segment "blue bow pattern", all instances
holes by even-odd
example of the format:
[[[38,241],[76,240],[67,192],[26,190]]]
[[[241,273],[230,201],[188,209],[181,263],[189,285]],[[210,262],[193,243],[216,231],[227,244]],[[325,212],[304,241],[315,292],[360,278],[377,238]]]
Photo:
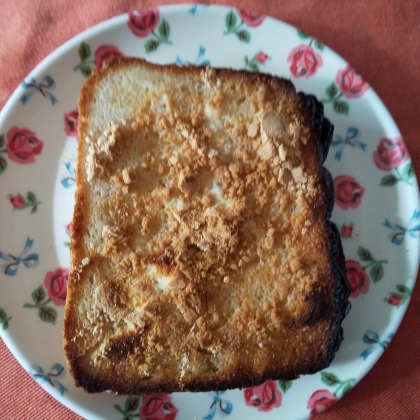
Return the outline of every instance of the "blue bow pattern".
[[[69,188],[76,184],[75,174],[75,170],[71,162],[69,160],[68,162],[64,162],[64,164],[70,176],[67,176],[62,179],[61,183],[65,188]]]
[[[36,380],[43,380],[50,383],[54,387],[58,388],[62,397],[65,391],[69,391],[57,379],[53,379],[63,374],[64,368],[60,363],[55,363],[47,374],[44,374],[44,371],[42,367],[38,365],[31,364],[29,374]]]
[[[211,62],[207,59],[203,59],[206,50],[204,46],[200,46],[198,55],[194,63],[192,63],[188,61],[180,59],[177,55],[176,60],[176,64],[180,66],[190,65],[192,64],[196,66],[210,66]]]
[[[420,224],[417,222],[420,217],[420,212],[415,210],[414,210],[413,214],[407,226],[405,227],[398,224],[391,223],[387,218],[382,225],[393,231],[389,234],[389,238],[392,243],[399,245],[403,243],[405,235],[408,233],[410,237],[417,239],[420,238]]]
[[[9,276],[14,276],[17,274],[20,263],[23,263],[24,266],[28,268],[34,268],[38,266],[39,262],[39,257],[37,253],[28,253],[33,244],[34,240],[28,237],[24,248],[22,252],[17,256],[12,256],[14,255],[4,253],[0,251],[0,259],[7,261],[2,264],[1,268],[4,273]]]
[[[45,97],[49,99],[53,106],[58,100],[49,90],[55,88],[55,83],[52,77],[47,74],[38,85],[35,78],[31,77],[28,82],[23,81],[20,86],[26,90],[26,91],[20,100],[25,106],[26,103],[33,94],[38,91]]]
[[[349,127],[345,138],[337,134],[331,143],[331,147],[338,147],[338,148],[335,154],[335,159],[340,161],[343,152],[346,146],[349,145],[353,147],[357,147],[365,151],[367,145],[364,143],[356,139],[360,133],[358,129],[354,127]]]
[[[214,416],[218,413],[221,417],[225,417],[231,414],[233,408],[233,404],[227,401],[222,399],[221,396],[227,391],[222,391],[218,392],[213,392],[207,393],[213,397],[213,402],[210,407],[208,415],[201,420],[212,420]]]
[[[369,355],[374,351],[377,346],[381,347],[385,350],[386,346],[387,347],[394,336],[394,333],[389,333],[386,338],[385,340],[381,341],[379,335],[375,331],[371,330],[367,330],[364,336],[363,337],[363,341],[364,343],[373,345],[373,346],[365,350],[361,353],[360,357],[363,357],[363,360],[366,360]]]

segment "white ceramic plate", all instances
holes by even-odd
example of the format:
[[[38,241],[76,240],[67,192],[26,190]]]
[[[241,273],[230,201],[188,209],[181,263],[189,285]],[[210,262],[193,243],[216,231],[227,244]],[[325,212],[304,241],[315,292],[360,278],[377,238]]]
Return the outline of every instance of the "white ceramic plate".
[[[13,94],[0,116],[0,328],[2,338],[25,369],[52,395],[69,408],[89,419],[155,418],[160,419],[211,419],[226,416],[232,419],[306,418],[313,411],[320,411],[342,396],[364,376],[380,356],[401,322],[415,282],[419,253],[419,202],[418,189],[410,159],[397,127],[377,95],[345,61],[316,40],[277,20],[219,6],[188,6],[164,7],[117,17],[84,32],[62,46],[42,62]],[[68,245],[74,193],[74,167],[77,145],[74,135],[78,94],[87,73],[104,59],[115,54],[140,56],[157,63],[204,64],[272,73],[292,80],[299,90],[314,94],[325,103],[325,113],[335,125],[334,138],[326,164],[335,180],[336,202],[333,219],[341,229],[348,275],[352,288],[352,310],[344,323],[345,339],[333,363],[326,371],[288,383],[270,381],[259,387],[216,393],[190,393],[130,398],[86,394],[73,386],[63,354],[61,328],[69,263]]]

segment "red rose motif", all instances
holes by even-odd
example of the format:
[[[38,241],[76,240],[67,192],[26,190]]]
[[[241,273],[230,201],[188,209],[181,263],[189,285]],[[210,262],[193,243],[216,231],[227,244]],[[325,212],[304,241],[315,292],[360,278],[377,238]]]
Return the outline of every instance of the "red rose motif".
[[[302,44],[292,50],[288,56],[287,61],[291,63],[290,70],[294,77],[309,77],[315,74],[318,68],[322,66],[323,64],[322,56],[314,51],[314,49],[304,44]]]
[[[244,23],[249,27],[256,27],[260,25],[261,25],[265,18],[265,15],[258,15],[252,12],[245,10],[240,9],[236,9],[237,13]]]
[[[261,51],[255,57],[256,61],[261,62],[259,63],[263,64],[268,60],[269,56],[265,53]]]
[[[354,226],[350,225],[343,224],[342,228],[341,229],[341,236],[344,238],[348,238],[352,237],[353,231],[353,227]]]
[[[129,28],[133,33],[135,35],[139,37],[147,37],[156,27],[160,19],[159,8],[151,8],[140,11],[133,11],[128,14],[129,19],[127,23]]]
[[[35,162],[35,155],[39,155],[41,153],[44,143],[36,137],[34,132],[26,128],[19,128],[14,126],[7,132],[6,137],[7,141],[6,148],[9,159],[20,164],[27,164]]]
[[[59,268],[52,272],[47,272],[44,281],[44,285],[47,289],[48,295],[55,305],[60,306],[64,306],[67,294],[67,285],[69,270],[64,268]]]
[[[388,303],[392,305],[397,306],[398,306],[402,304],[403,300],[404,299],[400,296],[393,294],[392,294],[388,297],[387,302]]]
[[[123,57],[124,55],[116,46],[107,44],[103,44],[105,45],[100,45],[96,50],[94,56],[96,63],[97,68],[100,69],[103,67],[104,62],[114,57]]]
[[[349,66],[345,68],[338,71],[336,77],[336,81],[342,93],[345,97],[349,99],[353,98],[357,98],[361,96],[368,90],[369,86],[355,70]]]
[[[77,138],[78,132],[78,124],[79,120],[78,116],[78,112],[77,110],[73,110],[68,113],[64,114],[64,127],[65,131],[68,136],[75,137]]]
[[[258,386],[244,389],[245,404],[249,406],[257,407],[258,411],[262,411],[266,412],[270,411],[275,407],[280,407],[282,400],[282,394],[277,387],[275,381],[269,380],[264,383]]]
[[[72,222],[70,222],[66,227],[66,231],[70,236],[72,232]]]
[[[13,196],[9,197],[9,199],[14,208],[20,209],[18,208],[24,208],[25,206],[25,204],[21,196],[17,195],[15,196]]]
[[[402,139],[398,137],[393,139],[385,138],[380,139],[380,141],[376,149],[373,153],[373,158],[375,163],[378,168],[385,171],[389,171],[397,167],[407,161],[409,158],[408,152],[404,143]]]
[[[164,394],[153,394],[151,395],[144,395],[142,398],[142,404],[139,415],[140,415],[140,420],[173,420],[177,417],[178,409],[173,405],[171,396]]]
[[[317,413],[320,413],[333,404],[339,399],[333,395],[330,391],[326,390],[316,390],[311,396],[308,401],[307,408],[310,410],[311,418]]]
[[[369,290],[369,286],[370,280],[367,274],[363,269],[361,265],[358,261],[352,260],[346,260],[345,264],[346,268],[346,276],[349,282],[351,291],[350,296],[355,298],[362,294],[366,294]]]
[[[335,198],[335,202],[338,206],[344,210],[351,208],[355,209],[360,205],[365,189],[357,182],[355,178],[347,175],[341,175],[334,178]]]

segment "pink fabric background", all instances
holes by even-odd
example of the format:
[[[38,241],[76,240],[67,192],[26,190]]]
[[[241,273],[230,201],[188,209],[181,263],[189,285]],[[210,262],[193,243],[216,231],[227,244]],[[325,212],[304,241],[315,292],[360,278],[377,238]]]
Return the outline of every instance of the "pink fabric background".
[[[413,159],[416,172],[420,175],[420,75],[419,71],[420,45],[420,9],[418,0],[354,0],[345,2],[338,0],[329,1],[309,0],[231,0],[228,5],[252,10],[278,18],[300,28],[329,46],[353,65],[373,87],[390,111],[400,129]],[[0,110],[14,90],[34,66],[64,42],[83,30],[110,17],[135,9],[176,2],[153,0],[141,1],[125,0],[0,0]],[[420,419],[420,334],[420,286],[415,289],[405,318],[394,339],[379,361],[363,380],[345,397],[321,415],[319,419]],[[81,419],[41,389],[20,366],[0,339],[0,419]]]

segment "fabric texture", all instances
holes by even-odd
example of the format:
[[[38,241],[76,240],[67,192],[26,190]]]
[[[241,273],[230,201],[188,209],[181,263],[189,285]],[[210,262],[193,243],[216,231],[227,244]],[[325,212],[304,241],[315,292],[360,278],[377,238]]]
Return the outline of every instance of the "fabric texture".
[[[420,54],[420,8],[417,0],[354,0],[350,2],[306,0],[230,0],[229,5],[266,14],[292,24],[326,44],[343,57],[367,80],[383,101],[399,127],[413,160],[416,172],[420,175],[420,139],[419,134],[420,112],[420,79],[418,69],[418,58]],[[137,9],[176,2],[153,0],[142,1],[128,0],[12,0],[0,0],[2,23],[0,27],[0,110],[24,77],[43,59],[63,43],[85,29],[113,16]],[[420,400],[417,395],[420,385],[420,289],[416,286],[405,317],[394,339],[378,362],[362,381],[342,399],[320,415],[319,419],[418,419],[420,414]],[[82,419],[50,396],[26,373],[0,339],[0,419]]]

